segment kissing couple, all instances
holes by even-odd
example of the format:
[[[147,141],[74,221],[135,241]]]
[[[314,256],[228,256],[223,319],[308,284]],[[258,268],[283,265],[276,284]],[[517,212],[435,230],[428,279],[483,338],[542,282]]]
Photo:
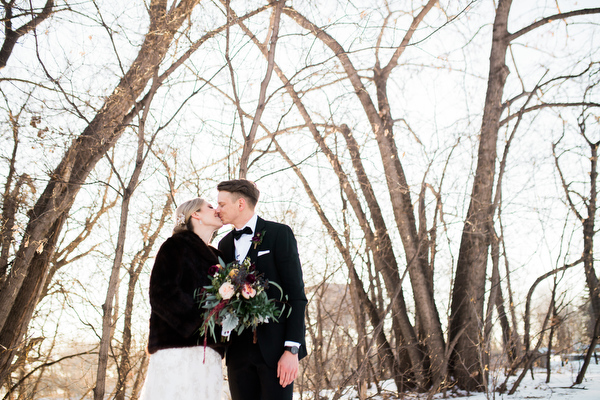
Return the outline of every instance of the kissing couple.
[[[226,360],[229,388],[232,400],[291,400],[293,395],[293,382],[298,377],[299,360],[306,356],[304,315],[307,302],[296,239],[291,229],[286,225],[262,219],[255,212],[260,193],[256,185],[249,180],[239,179],[220,182],[217,187],[218,197],[216,209],[204,199],[197,198],[186,201],[177,208],[173,234],[160,247],[151,273],[149,295],[151,310],[147,351],[150,355],[148,370],[141,396],[141,400],[194,400],[221,400],[223,395],[222,358]],[[240,264],[247,258],[259,274],[276,285],[271,285],[265,290],[269,299],[279,298],[282,291],[290,311],[282,314],[278,319],[259,324],[255,330],[245,329],[241,333],[233,332],[226,342],[206,333],[202,338],[199,333],[205,321],[206,312],[198,306],[197,289],[211,285],[211,274],[219,264],[219,258],[226,263],[236,262]],[[215,232],[225,224],[231,224],[235,228],[222,238],[216,248],[210,244]]]

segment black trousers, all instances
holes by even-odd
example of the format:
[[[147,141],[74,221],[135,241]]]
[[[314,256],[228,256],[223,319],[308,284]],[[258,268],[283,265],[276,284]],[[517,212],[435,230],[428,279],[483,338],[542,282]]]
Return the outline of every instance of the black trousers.
[[[229,347],[227,351],[227,365],[229,386],[232,400],[291,400],[293,396],[293,383],[283,388],[279,383],[279,379],[277,376],[277,366],[273,367],[268,366],[264,360],[260,351],[259,345],[252,343],[252,332],[248,330],[238,337],[233,338],[233,342]]]

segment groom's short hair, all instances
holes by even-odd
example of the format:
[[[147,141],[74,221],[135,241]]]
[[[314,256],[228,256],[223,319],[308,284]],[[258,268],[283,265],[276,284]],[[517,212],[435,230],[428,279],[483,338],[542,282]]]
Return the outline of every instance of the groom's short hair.
[[[259,198],[260,192],[254,182],[244,179],[236,179],[220,182],[217,186],[217,191],[223,191],[228,192],[234,194],[237,198],[244,197],[250,204],[252,208],[255,208]]]

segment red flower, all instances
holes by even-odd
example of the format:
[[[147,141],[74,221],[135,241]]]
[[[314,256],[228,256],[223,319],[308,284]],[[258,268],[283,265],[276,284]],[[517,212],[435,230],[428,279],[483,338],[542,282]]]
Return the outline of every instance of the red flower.
[[[261,231],[263,232],[257,232],[251,239],[251,241],[254,245],[255,250],[262,242],[266,231],[266,230]]]
[[[218,265],[213,265],[208,268],[208,274],[209,276],[213,276],[217,273],[220,268]]]

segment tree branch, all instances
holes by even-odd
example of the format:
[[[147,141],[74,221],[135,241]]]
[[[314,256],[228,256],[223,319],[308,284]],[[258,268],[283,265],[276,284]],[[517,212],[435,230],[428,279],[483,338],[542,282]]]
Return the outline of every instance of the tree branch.
[[[23,36],[34,29],[52,14],[54,5],[54,0],[47,0],[41,12],[37,14],[32,13],[34,15],[31,20],[15,30],[12,30],[12,5],[4,5],[5,13],[4,23],[5,25],[5,39],[1,49],[0,50],[0,69],[5,67],[9,59],[18,40]]]
[[[500,120],[499,124],[500,126],[504,125],[513,119],[519,117],[523,114],[546,108],[557,107],[600,107],[600,103],[590,102],[576,102],[572,103],[544,103],[535,105],[528,108],[523,109],[516,113],[512,114],[501,120]]]
[[[245,178],[248,171],[248,162],[260,121],[262,115],[266,106],[266,91],[270,82],[275,63],[274,59],[282,10],[286,0],[280,0],[277,3],[271,19],[270,30],[270,45],[267,54],[267,70],[264,78],[261,84],[257,108],[254,117],[248,136],[244,138],[245,140],[240,162],[240,170],[239,172],[240,178]]]
[[[518,38],[535,29],[553,21],[563,19],[569,18],[575,16],[594,14],[600,13],[600,8],[593,8],[589,9],[585,9],[577,10],[571,12],[563,13],[556,14],[542,19],[530,25],[525,27],[514,33],[508,35],[507,39],[510,42]]]
[[[394,68],[397,66],[399,57],[401,56],[411,40],[416,29],[430,10],[431,10],[437,1],[438,0],[429,0],[428,2],[419,13],[413,20],[401,43],[396,49],[390,61],[384,69],[382,70],[381,75],[386,79]]]

